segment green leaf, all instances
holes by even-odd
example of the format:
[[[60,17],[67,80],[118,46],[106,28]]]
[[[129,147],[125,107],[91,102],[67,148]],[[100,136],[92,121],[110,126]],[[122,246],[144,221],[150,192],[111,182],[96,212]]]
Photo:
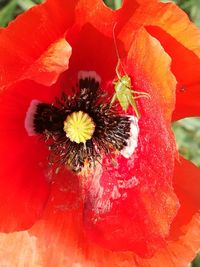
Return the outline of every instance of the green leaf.
[[[120,0],[115,0],[114,3],[114,9],[117,9],[121,7],[122,3],[122,1]]]
[[[13,19],[15,11],[17,4],[17,0],[11,0],[7,5],[3,7],[4,8],[0,10],[0,27],[5,27],[8,23],[10,21]]]
[[[178,121],[172,125],[175,133],[176,138],[178,147],[180,154],[181,154],[189,160],[194,161],[192,162],[198,166],[200,166],[200,118],[187,118]]]
[[[192,19],[195,23],[196,25],[200,27],[200,2],[195,0],[195,2],[194,0],[191,7],[190,14]]]
[[[44,2],[46,0],[35,0],[33,1],[37,4],[40,4]]]
[[[192,267],[200,267],[200,253],[193,262],[192,265]]]

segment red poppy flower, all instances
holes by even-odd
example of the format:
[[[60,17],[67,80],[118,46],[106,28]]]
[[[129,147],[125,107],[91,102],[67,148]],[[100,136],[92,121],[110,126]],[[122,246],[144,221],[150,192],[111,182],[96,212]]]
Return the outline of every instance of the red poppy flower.
[[[0,31],[0,85],[1,89],[0,132],[0,169],[1,185],[0,196],[1,232],[1,243],[0,258],[5,265],[12,266],[19,264],[29,266],[174,266],[185,267],[192,259],[200,246],[200,227],[198,184],[199,170],[189,162],[181,158],[177,159],[177,152],[170,124],[173,112],[174,119],[190,116],[199,115],[198,99],[199,95],[198,86],[200,81],[198,77],[200,65],[199,57],[200,51],[199,37],[200,33],[189,21],[186,15],[173,4],[163,4],[156,1],[142,1],[124,0],[122,8],[114,12],[105,6],[101,0],[81,0],[77,1],[49,0],[45,3],[33,8],[20,16],[5,29]],[[135,101],[141,117],[137,119],[134,109],[129,105],[127,113],[123,111],[117,98],[112,108],[110,102],[114,92],[114,81],[120,80],[116,72],[118,49],[120,58],[119,71],[121,76],[127,74],[135,91],[147,93],[151,98],[141,97]]]

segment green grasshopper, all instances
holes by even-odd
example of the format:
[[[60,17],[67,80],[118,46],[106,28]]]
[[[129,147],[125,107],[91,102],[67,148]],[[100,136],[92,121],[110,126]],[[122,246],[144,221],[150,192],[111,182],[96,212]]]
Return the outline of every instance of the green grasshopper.
[[[140,113],[137,106],[136,99],[145,97],[150,99],[150,95],[148,93],[136,91],[132,89],[133,87],[131,83],[131,79],[126,72],[125,72],[120,59],[119,52],[117,47],[116,40],[114,33],[115,24],[114,28],[113,29],[113,38],[117,56],[118,60],[115,70],[118,79],[113,81],[115,92],[111,100],[110,105],[111,107],[115,101],[118,100],[120,104],[120,105],[126,113],[129,106],[130,105],[131,105],[136,114],[136,115],[139,120],[140,116]],[[124,75],[120,76],[119,69],[120,65],[121,65]]]

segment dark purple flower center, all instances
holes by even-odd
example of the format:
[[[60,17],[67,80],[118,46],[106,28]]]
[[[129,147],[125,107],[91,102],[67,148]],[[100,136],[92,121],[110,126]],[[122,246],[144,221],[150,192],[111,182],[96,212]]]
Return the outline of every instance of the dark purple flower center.
[[[114,108],[111,108],[105,96],[103,96],[100,86],[100,78],[95,72],[89,71],[91,72],[80,72],[79,78],[78,91],[72,98],[63,93],[61,98],[56,98],[55,104],[42,103],[36,100],[32,120],[32,125],[34,134],[42,135],[45,141],[48,145],[49,150],[52,152],[50,158],[50,163],[55,164],[68,166],[72,170],[79,173],[86,165],[90,168],[94,167],[97,162],[101,160],[102,154],[111,155],[113,151],[120,151],[127,146],[127,141],[130,137],[131,125],[131,119],[127,116],[120,116]],[[73,141],[66,132],[64,125],[71,114],[85,114],[94,122],[95,128],[90,138],[86,139],[81,142]],[[28,110],[26,121],[30,119],[29,112]],[[28,125],[26,130],[29,132]]]

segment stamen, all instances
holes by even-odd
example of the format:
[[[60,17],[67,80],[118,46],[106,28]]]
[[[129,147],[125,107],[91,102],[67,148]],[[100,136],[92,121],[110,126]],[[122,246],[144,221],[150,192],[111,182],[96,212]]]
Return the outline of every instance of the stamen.
[[[93,121],[89,115],[88,114],[81,111],[77,111],[79,112],[73,112],[72,114],[68,115],[65,121],[64,122],[64,131],[66,132],[66,136],[70,139],[71,142],[82,143],[80,142],[85,143],[86,141],[91,139],[95,129],[95,125]]]

